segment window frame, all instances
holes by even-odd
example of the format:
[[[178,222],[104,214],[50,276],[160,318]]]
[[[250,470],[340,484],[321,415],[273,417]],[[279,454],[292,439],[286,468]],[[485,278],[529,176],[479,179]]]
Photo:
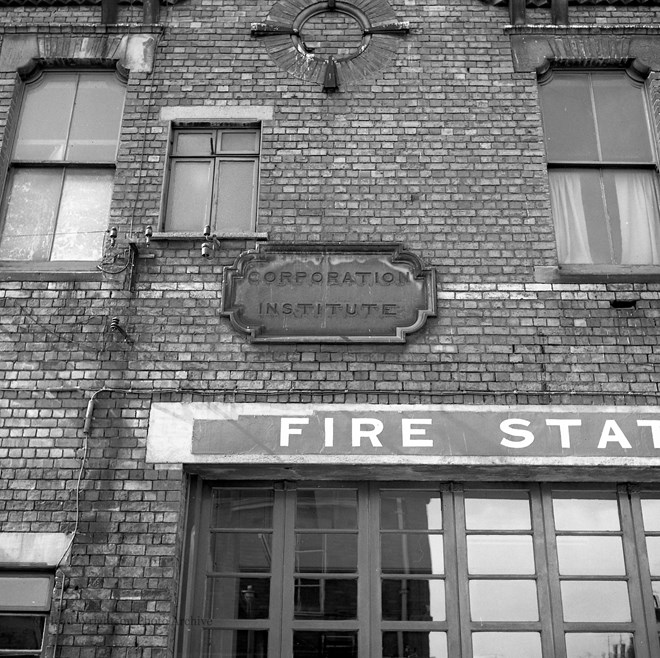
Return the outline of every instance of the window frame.
[[[16,100],[16,108],[12,126],[8,130],[9,137],[3,147],[6,163],[2,178],[2,198],[0,202],[0,240],[5,228],[8,206],[12,189],[12,180],[15,173],[22,171],[44,172],[49,171],[59,171],[57,202],[53,206],[53,226],[48,235],[48,259],[0,259],[0,266],[14,270],[60,270],[64,271],[82,267],[95,267],[102,255],[103,239],[99,239],[95,248],[99,253],[98,258],[84,259],[69,258],[53,259],[53,245],[58,236],[57,227],[61,220],[63,194],[67,178],[67,173],[88,170],[97,176],[104,172],[112,172],[109,191],[110,199],[108,203],[106,223],[109,222],[117,165],[117,157],[120,145],[126,99],[127,76],[116,64],[109,66],[58,68],[41,68],[22,82],[19,96]],[[68,113],[66,136],[63,142],[65,151],[63,157],[47,159],[16,157],[21,121],[30,85],[37,85],[48,77],[56,76],[75,76],[75,87],[72,98],[72,104]],[[73,121],[81,82],[86,74],[111,76],[124,87],[124,93],[116,117],[117,132],[112,158],[96,158],[85,160],[80,158],[66,158],[66,152],[73,141],[72,135]],[[107,230],[107,226],[103,230],[103,235]]]
[[[658,156],[657,131],[646,77],[634,64],[626,67],[612,65],[594,66],[546,66],[537,76],[539,100],[539,107],[541,115],[548,179],[553,172],[572,169],[595,173],[598,177],[598,183],[604,214],[603,218],[607,223],[606,230],[610,260],[614,255],[614,241],[612,235],[613,222],[608,211],[609,206],[603,177],[607,171],[617,170],[635,172],[653,172],[653,206],[660,214],[660,172]],[[601,136],[603,132],[598,125],[597,103],[594,92],[593,77],[603,73],[619,73],[625,75],[633,86],[639,87],[641,99],[641,111],[643,112],[650,156],[649,160],[635,162],[622,159],[613,160],[604,157]],[[552,156],[548,143],[549,133],[543,107],[543,87],[551,82],[557,76],[588,76],[589,113],[593,120],[595,142],[598,159],[567,159]],[[564,262],[560,260],[558,264],[561,271],[568,274],[578,274],[623,275],[648,272],[656,274],[660,273],[660,262],[647,264],[599,262],[582,263]],[[559,247],[559,228],[557,224],[556,210],[552,209],[555,234],[557,238],[557,247]],[[660,251],[660,237],[655,247]],[[569,233],[566,240],[572,240],[573,236]],[[656,224],[656,232],[660,229]]]
[[[234,120],[229,119],[223,120],[187,121],[181,120],[172,121],[169,126],[169,134],[166,173],[161,206],[160,233],[154,237],[168,238],[201,236],[207,233],[218,236],[253,236],[257,230],[259,211],[263,126],[262,120]],[[180,162],[207,162],[211,162],[211,181],[210,190],[211,198],[208,204],[209,211],[205,223],[192,231],[169,226],[171,200],[174,193],[173,186],[173,165]],[[218,164],[223,162],[252,162],[254,166],[253,185],[251,198],[250,227],[246,230],[220,226],[218,214],[218,203],[220,174]],[[176,153],[176,142],[178,134],[210,132],[215,134],[212,140],[212,153],[206,154],[180,155]],[[246,133],[256,131],[256,149],[252,151],[217,151],[221,133],[242,132]]]

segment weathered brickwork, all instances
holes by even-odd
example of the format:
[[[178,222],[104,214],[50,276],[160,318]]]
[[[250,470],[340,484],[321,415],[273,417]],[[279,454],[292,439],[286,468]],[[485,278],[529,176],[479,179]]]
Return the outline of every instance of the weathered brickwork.
[[[557,265],[535,72],[514,72],[505,9],[470,0],[389,0],[399,19],[410,23],[410,32],[400,40],[396,61],[359,83],[330,94],[277,68],[249,26],[266,18],[272,4],[264,0],[184,0],[161,8],[161,26],[140,26],[141,7],[120,6],[120,20],[157,39],[151,71],[129,72],[111,215],[120,232],[117,248],[108,247],[100,270],[82,276],[0,272],[0,530],[8,532],[76,532],[71,555],[58,570],[47,650],[68,658],[155,658],[173,653],[186,496],[186,475],[182,468],[156,468],[145,460],[150,404],[177,401],[420,404],[585,404],[656,405],[660,394],[660,282],[544,281],[536,268]],[[170,124],[160,118],[163,108],[243,108],[272,107],[274,119],[262,122],[258,230],[275,242],[400,242],[419,255],[438,276],[438,314],[402,345],[250,344],[219,314],[223,268],[256,242],[251,239],[224,239],[210,260],[200,258],[201,239],[158,239],[144,245],[145,227],[161,228]],[[51,34],[65,42],[72,35],[101,35],[100,6],[36,6],[0,8],[0,34]],[[654,26],[660,17],[660,7],[582,7],[570,9],[574,24]],[[0,72],[0,125],[5,163],[12,136],[21,83],[16,71]],[[549,24],[547,10],[529,10],[530,23]],[[658,122],[658,86],[653,72],[650,85]],[[136,260],[131,264],[128,238],[139,242]],[[111,328],[115,317],[126,335]],[[107,29],[122,34],[121,24]]]

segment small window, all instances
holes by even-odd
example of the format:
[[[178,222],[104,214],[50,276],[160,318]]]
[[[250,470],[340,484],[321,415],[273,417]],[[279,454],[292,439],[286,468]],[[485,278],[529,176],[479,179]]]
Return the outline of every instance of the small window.
[[[100,259],[104,233],[107,229],[113,185],[115,163],[124,99],[125,86],[112,71],[84,72],[61,72],[51,71],[26,84],[2,203],[2,232],[0,236],[0,259],[16,261],[87,261]]]
[[[257,201],[260,131],[257,125],[214,128],[188,128],[178,127],[173,130],[165,224],[166,231],[202,233],[208,225],[212,233],[249,232],[254,231]]]
[[[644,83],[623,70],[581,71],[555,71],[540,82],[540,95],[550,182],[552,208],[555,221],[560,264],[624,266],[660,265],[660,216],[658,210],[657,167]]]
[[[8,574],[0,574],[0,658],[4,656],[39,656],[42,650],[47,616],[50,609],[53,580],[51,576],[46,574]]]

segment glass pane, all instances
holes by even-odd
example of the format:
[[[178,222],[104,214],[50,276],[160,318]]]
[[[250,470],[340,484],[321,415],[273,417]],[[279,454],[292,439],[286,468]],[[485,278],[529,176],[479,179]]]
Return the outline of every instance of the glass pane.
[[[652,576],[660,576],[660,537],[650,536],[646,538],[646,542],[649,564],[650,572]]]
[[[539,620],[536,587],[535,581],[529,580],[472,580],[469,584],[471,617],[473,621],[535,621]]]
[[[628,633],[614,632],[612,633],[566,633],[566,642],[567,658],[603,657],[608,658],[635,658],[633,635]]]
[[[75,102],[66,159],[79,162],[115,162],[124,102],[125,86],[119,81],[114,73],[82,73],[80,77]]]
[[[41,616],[17,615],[0,615],[0,650],[40,650],[44,633],[45,621],[45,617]]]
[[[225,130],[220,133],[220,147],[217,152],[220,153],[228,153],[226,152],[237,153],[243,152],[250,153],[259,153],[259,130],[250,131],[246,130],[229,131]]]
[[[535,574],[534,554],[532,538],[528,536],[494,535],[469,535],[467,539],[468,561],[468,571],[472,574]]]
[[[446,617],[445,592],[445,584],[443,580],[410,579],[383,579],[382,584],[382,616],[383,620],[406,621],[444,621]]]
[[[330,490],[315,489],[313,490],[299,490],[297,494],[296,521],[296,528],[305,529],[357,529],[357,491],[350,489],[342,489]]]
[[[329,579],[295,578],[295,619],[357,619],[357,579]]]
[[[654,610],[656,621],[660,621],[660,581],[652,581],[653,603]]]
[[[627,584],[623,581],[562,581],[561,588],[564,616],[564,620],[568,622],[623,622],[631,620]]]
[[[620,526],[617,501],[613,493],[611,497],[598,499],[592,498],[584,498],[567,494],[554,493],[553,505],[555,526],[558,531],[618,531]]]
[[[382,634],[383,649],[382,658],[448,658],[447,640],[446,633],[440,632],[401,632],[386,632]]]
[[[256,196],[257,172],[257,160],[227,161],[217,161],[218,171],[216,218],[216,231],[221,232],[231,232],[250,231],[254,230],[254,223]]]
[[[74,100],[77,78],[77,74],[63,73],[45,73],[36,82],[26,84],[14,149],[14,160],[60,161],[65,158],[66,143]]]
[[[465,504],[466,526],[468,530],[531,530],[531,520],[528,496],[526,492],[512,493],[503,498],[500,494],[484,492],[480,494],[466,493]]]
[[[599,158],[588,75],[582,74],[565,74],[555,71],[550,82],[539,86],[539,90],[548,160],[552,162],[561,161],[595,161]]]
[[[210,616],[216,619],[262,619],[269,617],[270,578],[224,578],[212,578],[208,580],[209,596],[209,604],[208,608]]]
[[[211,160],[205,161],[172,161],[171,165],[166,216],[166,230],[170,231],[195,232],[203,232],[205,226],[210,223],[210,213],[212,194],[212,187],[213,165]]]
[[[268,638],[268,633],[264,630],[214,630],[205,632],[206,638],[204,650],[204,658],[267,658]]]
[[[273,492],[255,489],[216,489],[213,493],[214,502],[213,511],[213,526],[220,528],[272,528],[273,502]]]
[[[211,538],[213,562],[212,567],[213,571],[238,572],[269,572],[271,566],[272,544],[272,537],[270,533],[214,533]]]
[[[317,632],[311,631],[295,631],[293,635],[293,658],[357,658],[358,652],[358,632],[324,631]]]
[[[557,540],[557,546],[560,574],[565,575],[626,575],[622,541],[620,537],[568,536],[559,536]]]
[[[381,496],[381,529],[442,529],[442,501],[440,493],[428,491],[382,491]]]
[[[5,217],[0,244],[0,259],[10,260],[41,261],[49,260],[63,172],[57,169],[13,169],[10,175],[5,203]]]
[[[114,170],[76,170],[67,170],[65,176],[59,214],[53,244],[51,260],[75,260],[79,261],[100,260],[102,253],[103,237],[108,225],[114,178]]]
[[[645,101],[643,89],[639,84],[635,84],[624,71],[604,71],[591,74],[602,157],[604,161],[625,162],[653,162],[653,157],[648,124],[645,109]]]
[[[37,610],[49,610],[52,587],[51,578],[47,576],[0,576],[0,610],[12,610],[30,608]]]
[[[477,632],[472,634],[473,658],[541,658],[542,654],[540,633],[528,632]]]
[[[353,573],[357,571],[357,535],[345,533],[330,534],[322,533],[296,533],[295,567],[297,572],[339,573]]]
[[[174,156],[211,156],[215,151],[214,147],[216,138],[215,131],[193,131],[189,132],[181,131],[177,131],[174,136],[173,153]]]
[[[646,531],[653,532],[657,531],[660,532],[660,499],[645,498],[641,500],[642,511],[644,527]]]
[[[439,535],[390,533],[381,535],[381,565],[383,573],[440,574],[444,573],[443,537]]]

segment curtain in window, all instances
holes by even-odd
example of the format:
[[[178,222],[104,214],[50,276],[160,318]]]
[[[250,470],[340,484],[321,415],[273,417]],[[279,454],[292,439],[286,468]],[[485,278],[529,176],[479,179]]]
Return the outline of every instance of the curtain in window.
[[[618,171],[615,177],[615,185],[620,219],[621,241],[621,263],[626,264],[647,265],[660,263],[660,218],[657,206],[653,173],[642,171]]]
[[[559,260],[562,264],[583,264],[592,262],[588,238],[586,216],[584,210],[580,180],[574,174],[554,169],[550,173],[551,195],[551,202],[555,219]]]

